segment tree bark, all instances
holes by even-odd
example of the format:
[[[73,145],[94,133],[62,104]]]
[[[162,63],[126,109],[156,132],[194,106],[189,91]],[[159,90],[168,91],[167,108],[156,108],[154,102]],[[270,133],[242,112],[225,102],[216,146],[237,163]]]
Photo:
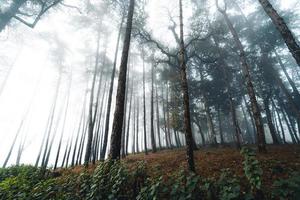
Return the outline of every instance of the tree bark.
[[[155,81],[155,88],[156,104],[156,115],[157,129],[158,141],[159,149],[163,148],[162,147],[161,142],[160,125],[160,120],[159,107],[159,103],[158,90],[157,81]]]
[[[113,68],[110,81],[109,92],[107,109],[105,125],[104,136],[103,144],[104,146],[100,154],[100,160],[103,159],[104,159],[106,153],[108,136],[109,132],[110,119],[111,109],[112,100],[114,81],[116,72],[117,60],[118,56],[119,44],[121,39],[121,35],[125,18],[125,14],[124,16],[123,14],[119,29],[118,34],[117,42],[115,52],[114,59]],[[103,155],[104,153],[104,157]]]
[[[122,55],[119,75],[118,86],[116,100],[116,106],[114,116],[112,132],[111,139],[111,145],[109,157],[114,160],[116,159],[120,159],[121,142],[122,132],[122,128],[124,113],[125,93],[126,87],[126,83],[127,65],[130,46],[132,26],[134,10],[135,0],[130,0],[129,9],[127,18],[127,22],[124,42]]]
[[[146,106],[145,89],[145,71],[144,50],[142,50],[142,54],[143,66],[143,124],[144,122],[143,126],[144,130],[143,129],[144,133],[144,151],[146,155],[148,154],[147,147],[147,141],[146,124]]]
[[[281,35],[287,46],[289,50],[292,54],[296,61],[299,67],[300,65],[300,48],[296,41],[295,37],[294,36],[287,25],[283,18],[277,12],[269,1],[270,0],[258,0],[262,6],[267,15],[270,17],[274,24],[277,29]]]
[[[154,154],[157,150],[156,149],[156,145],[154,129],[154,64],[152,64],[151,69],[151,118],[150,122],[151,130],[151,139],[152,151]]]
[[[182,91],[183,95],[184,115],[184,130],[186,142],[186,153],[188,165],[189,170],[195,172],[194,156],[193,149],[193,138],[191,124],[190,110],[189,93],[188,87],[187,74],[186,69],[187,69],[185,57],[185,48],[183,30],[183,15],[182,0],[179,0],[180,28],[180,46],[179,59],[180,63],[181,79]]]

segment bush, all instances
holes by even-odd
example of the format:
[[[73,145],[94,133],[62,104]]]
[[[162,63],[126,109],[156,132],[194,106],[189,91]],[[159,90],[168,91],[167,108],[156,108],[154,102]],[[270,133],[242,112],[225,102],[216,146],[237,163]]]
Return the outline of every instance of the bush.
[[[244,148],[241,150],[241,154],[244,156],[243,167],[245,174],[250,184],[251,188],[252,191],[261,190],[262,182],[262,178],[263,172],[259,164],[259,162],[256,158],[256,154],[253,149],[248,148]]]
[[[290,177],[287,179],[282,179],[275,181],[273,185],[272,198],[275,199],[285,200],[286,199],[295,200],[299,200],[300,198],[300,174],[298,173],[292,173]]]

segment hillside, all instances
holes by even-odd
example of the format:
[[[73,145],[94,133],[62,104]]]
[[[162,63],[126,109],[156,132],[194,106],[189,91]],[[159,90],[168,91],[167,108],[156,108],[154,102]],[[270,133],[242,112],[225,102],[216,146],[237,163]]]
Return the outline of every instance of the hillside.
[[[225,199],[293,199],[299,199],[300,191],[300,146],[291,145],[283,146],[268,146],[268,153],[256,155],[255,151],[248,147],[240,151],[230,148],[201,148],[195,152],[195,163],[197,175],[186,171],[185,149],[164,150],[146,155],[142,153],[128,156],[120,162],[114,162],[110,161],[100,162],[96,165],[89,165],[88,171],[82,165],[71,168],[54,170],[45,170],[29,166],[17,166],[4,169],[0,169],[0,199],[60,199],[64,200],[75,199],[137,199],[141,200],[164,199]]]

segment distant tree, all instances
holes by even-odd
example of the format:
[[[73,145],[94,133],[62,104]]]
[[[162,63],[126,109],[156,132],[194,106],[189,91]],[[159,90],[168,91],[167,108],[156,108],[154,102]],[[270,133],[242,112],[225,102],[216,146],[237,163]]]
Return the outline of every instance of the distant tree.
[[[154,154],[157,150],[156,149],[156,143],[154,129],[154,63],[152,63],[151,66],[151,109],[150,107],[151,115],[150,121],[151,123],[150,122],[151,126],[150,124],[151,131],[151,139],[152,151]],[[152,62],[154,62],[153,60]]]
[[[226,12],[227,6],[225,2],[225,9],[221,8],[219,4],[218,0],[216,0],[216,4],[219,12],[222,14],[229,29],[235,41],[237,47],[239,51],[239,56],[240,56],[243,73],[245,78],[245,82],[249,97],[250,97],[251,107],[255,121],[257,134],[258,142],[257,140],[258,147],[260,152],[265,152],[266,150],[265,144],[266,144],[265,138],[265,134],[262,120],[261,113],[257,100],[252,80],[251,81],[250,70],[250,66],[247,60],[245,51],[237,32],[235,29]]]

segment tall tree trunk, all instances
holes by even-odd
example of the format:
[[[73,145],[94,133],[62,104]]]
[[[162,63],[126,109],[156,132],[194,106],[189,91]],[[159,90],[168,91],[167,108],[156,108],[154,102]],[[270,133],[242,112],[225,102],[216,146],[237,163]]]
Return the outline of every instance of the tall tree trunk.
[[[267,118],[267,121],[271,136],[272,136],[273,144],[279,144],[279,143],[278,139],[276,135],[276,131],[274,125],[272,121],[272,118],[269,106],[269,98],[271,97],[266,97],[264,100],[264,105]]]
[[[98,126],[95,131],[95,137],[93,147],[93,157],[92,162],[94,165],[97,159],[98,150],[99,144],[100,132],[100,128],[102,124],[102,118],[104,111],[103,109],[106,101],[106,97],[107,91],[106,93],[107,82],[105,82],[104,87],[102,93],[101,106],[99,112],[96,110],[98,110],[97,107],[99,106],[96,106],[95,111],[96,112],[98,113]],[[99,91],[98,96],[100,96],[100,92]],[[102,83],[99,83],[99,87],[100,89],[100,84]],[[97,101],[99,101],[98,98]]]
[[[204,107],[207,119],[209,131],[210,133],[210,139],[213,145],[217,145],[217,142],[215,129],[212,116],[210,110],[210,109],[207,102],[207,98],[205,94],[203,94],[204,102]]]
[[[75,141],[74,146],[72,157],[71,166],[73,167],[76,163],[76,155],[78,143],[79,137],[81,132],[82,133],[83,133],[82,129],[84,129],[84,120],[85,110],[86,96],[85,94],[84,102],[82,110],[78,128],[76,137]],[[59,150],[61,145],[62,137],[61,137],[58,150],[54,169],[55,169],[58,161],[59,154]]]
[[[285,145],[286,144],[286,140],[285,133],[283,126],[281,117],[280,116],[279,112],[273,100],[274,99],[271,99],[272,103],[272,105],[275,109],[279,123],[282,134],[282,138]]]
[[[93,77],[91,90],[90,94],[89,105],[89,111],[88,118],[89,116],[88,125],[88,133],[86,149],[85,155],[84,162],[85,167],[87,167],[90,159],[91,158],[92,144],[95,121],[93,105],[94,103],[94,92],[96,83],[96,79],[98,71],[99,58],[100,40],[100,30],[98,30],[97,37],[97,45],[95,59],[95,64]]]
[[[135,142],[136,136],[136,121],[137,123],[136,118],[136,114],[137,116],[136,109],[136,105],[137,99],[138,98],[134,97],[134,105],[133,110],[134,108],[133,120],[132,118],[133,122],[133,126],[132,139],[132,146],[131,150],[132,154],[135,154],[135,144],[136,140]],[[128,145],[128,140],[127,143]],[[128,155],[128,152],[127,153]]]
[[[247,112],[251,120],[251,123],[253,131],[252,130],[253,134],[253,137],[252,137],[255,144],[257,141],[257,135],[255,125],[254,118],[249,105],[248,104],[244,95],[243,96],[243,100],[245,104]]]
[[[167,126],[166,111],[167,113],[166,108],[164,96],[164,88],[162,85],[161,89],[162,87],[161,92],[162,97],[163,109],[163,114],[164,124],[164,128],[165,138],[166,148],[169,148],[170,146],[167,135]]]
[[[65,110],[63,118],[62,130],[61,131],[60,143],[61,145],[62,138],[64,133],[65,127],[67,116],[69,106],[70,96],[72,84],[73,74],[71,70],[71,72],[68,86],[67,91],[66,103]],[[48,164],[49,159],[52,147],[57,131],[57,129],[59,125],[60,120],[60,116],[62,116],[62,111],[60,111],[59,114],[56,127],[55,126],[54,134],[53,134],[49,149],[47,154],[48,154],[45,162],[43,167],[46,168]],[[58,158],[59,157],[55,158],[58,159]]]
[[[126,82],[126,88],[125,92],[126,92],[125,96],[125,100],[124,115],[122,129],[121,146],[121,156],[124,157],[125,155],[125,149],[126,149],[125,144],[126,130],[127,132],[126,126],[127,128],[127,120],[126,122],[127,118],[126,119],[127,112],[129,116],[129,114],[127,110],[128,98],[129,92],[128,92],[130,87],[131,87],[129,83],[129,81],[128,82],[127,84]],[[128,69],[127,72],[127,80],[131,80],[130,79],[130,76],[129,78],[130,73],[130,69]],[[130,64],[130,57],[129,55],[129,59],[128,64],[129,62]],[[129,64],[129,68],[131,65]]]
[[[182,0],[179,0],[180,28],[180,49],[179,56],[181,75],[181,81],[183,97],[184,113],[184,128],[186,143],[186,151],[188,166],[189,170],[195,172],[194,156],[193,149],[193,139],[191,123],[189,95],[187,76],[186,68],[185,51],[184,37],[183,30],[183,15]]]
[[[167,127],[167,131],[166,136],[168,140],[169,146],[172,149],[173,146],[171,138],[170,125],[170,118],[169,103],[169,84],[167,83],[166,101],[166,108],[167,124],[166,122]]]
[[[218,111],[218,118],[219,126],[219,130],[220,136],[221,144],[224,144],[224,138],[223,133],[222,122],[221,118],[220,109],[219,107],[217,113]]]
[[[228,76],[228,72],[229,68],[225,61],[220,49],[219,43],[216,37],[214,35],[213,38],[214,42],[217,47],[218,53],[220,57],[220,61],[219,64],[222,65],[222,72],[224,77],[224,81],[227,89],[227,94],[229,102],[231,117],[232,115],[232,124],[234,128],[235,132],[235,138],[237,148],[240,149],[241,147],[240,137],[241,133],[238,121],[236,115],[236,108],[235,103],[233,99],[231,89],[229,80]],[[221,136],[221,144],[223,138]]]
[[[136,148],[136,152],[139,153],[139,99],[137,96],[136,105],[137,106],[136,110],[137,108],[136,113],[137,111],[136,120],[136,146],[135,144]]]
[[[289,121],[284,110],[285,109],[281,109],[282,114],[288,128],[291,138],[293,143],[296,144],[297,142],[295,136],[294,138],[294,133],[290,123],[289,122]],[[282,104],[280,103],[281,104],[280,107],[282,107]]]
[[[3,168],[5,168],[11,156],[13,149],[15,146],[16,141],[18,138],[20,134],[24,124],[29,114],[37,92],[37,89],[39,85],[40,79],[37,82],[34,92],[33,96],[31,98],[29,105],[25,111],[23,115],[22,119],[18,127],[16,134],[14,138],[11,146],[7,156],[3,164]],[[18,153],[17,164],[20,160],[20,158],[24,148],[25,138],[24,141],[21,140]]]
[[[117,43],[116,46],[114,58],[113,68],[110,81],[109,92],[108,100],[106,117],[104,135],[104,140],[103,142],[104,146],[101,151],[100,156],[100,160],[103,159],[104,159],[106,152],[107,147],[107,143],[109,131],[110,120],[112,99],[114,82],[116,71],[118,54],[119,48],[119,44],[121,39],[121,35],[125,18],[125,15],[123,15],[121,21],[118,33]],[[104,157],[103,155],[104,153]]]
[[[245,110],[243,105],[241,105],[242,112],[244,117],[244,120],[246,124],[247,137],[248,139],[246,140],[250,143],[254,143],[254,140],[251,134],[250,127],[247,117]],[[250,117],[251,119],[251,116]]]
[[[282,60],[278,54],[276,50],[274,51],[279,64],[285,75],[287,79],[293,90],[293,93],[296,94],[297,98],[300,99],[300,96],[299,91],[296,86],[294,82],[288,73],[286,67],[283,63]]]
[[[269,1],[270,0],[258,0],[262,6],[266,13],[271,19],[284,40],[289,50],[292,54],[296,61],[299,66],[300,66],[300,48],[296,41],[296,40],[294,36],[287,25],[283,18],[277,12]]]
[[[251,107],[253,114],[255,122],[257,135],[257,143],[259,151],[260,152],[266,152],[266,145],[264,128],[262,120],[261,113],[256,97],[255,91],[254,88],[250,74],[250,67],[248,63],[246,58],[246,54],[243,46],[235,29],[226,12],[226,10],[222,10],[218,5],[218,2],[217,5],[219,11],[223,16],[230,31],[234,39],[239,52],[240,59],[242,64],[242,68],[243,74],[245,78],[246,85],[249,97],[250,97]]]
[[[145,70],[144,51],[144,49],[142,53],[143,65],[143,121],[144,125],[143,123],[144,139],[144,151],[146,155],[148,154],[147,147],[147,140],[146,123],[146,105],[145,88]]]
[[[127,126],[126,137],[124,134],[124,141],[123,146],[122,155],[124,158],[126,154],[127,156],[128,150],[128,145],[130,130],[131,115],[132,107],[133,92],[133,88],[134,84],[133,77],[132,78],[130,90],[130,97],[129,104],[128,117],[127,121],[128,120],[126,124]],[[134,116],[133,119],[134,121]]]
[[[46,127],[46,130],[42,140],[38,155],[36,160],[35,167],[38,167],[44,144],[45,144],[44,154],[42,158],[42,166],[45,160],[48,148],[50,137],[52,130],[52,126],[54,119],[57,103],[58,96],[62,78],[62,66],[60,66],[59,75],[56,85],[56,87],[54,97],[54,101],[52,105],[50,114],[49,115]]]
[[[152,64],[151,69],[151,118],[150,122],[151,134],[151,139],[152,151],[154,154],[157,150],[156,149],[156,145],[154,129],[154,64]]]
[[[68,138],[67,144],[65,149],[62,162],[61,167],[62,169],[65,165],[66,159],[69,147],[70,143],[70,138]]]
[[[20,164],[21,157],[23,153],[25,146],[26,137],[25,135],[23,139],[21,139],[19,146],[18,152],[16,160],[16,166],[19,166]]]
[[[116,106],[114,116],[113,126],[111,138],[110,159],[120,159],[121,142],[122,132],[122,128],[124,113],[125,90],[126,88],[126,79],[127,65],[130,45],[131,37],[132,26],[134,10],[135,0],[130,0],[129,9],[127,18],[127,22],[124,42],[120,69],[119,76],[117,93],[116,100]]]
[[[200,122],[198,119],[195,123],[197,126],[199,130],[201,137],[202,141],[202,145],[205,146],[206,145],[205,138],[204,134],[201,127]]]
[[[66,169],[68,167],[70,155],[73,144],[73,137],[72,135],[71,139],[68,151],[67,152],[65,166]]]
[[[11,4],[7,10],[6,8],[6,11],[2,13],[0,11],[0,32],[2,32],[9,23],[13,17],[17,14],[21,6],[25,4],[27,0],[13,0]]]
[[[84,127],[86,128],[84,128],[81,140],[79,147],[78,155],[77,157],[78,163],[76,160],[76,164],[77,162],[80,166],[81,165],[83,156],[84,145],[86,140],[86,136],[88,131],[88,121],[87,119]]]
[[[159,102],[157,81],[156,79],[155,84],[155,88],[156,104],[156,115],[157,129],[158,141],[159,149],[163,148],[162,147],[161,142],[160,125],[160,121],[159,106]]]

